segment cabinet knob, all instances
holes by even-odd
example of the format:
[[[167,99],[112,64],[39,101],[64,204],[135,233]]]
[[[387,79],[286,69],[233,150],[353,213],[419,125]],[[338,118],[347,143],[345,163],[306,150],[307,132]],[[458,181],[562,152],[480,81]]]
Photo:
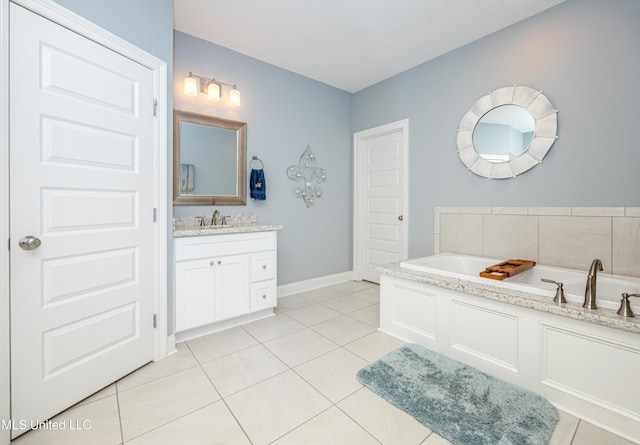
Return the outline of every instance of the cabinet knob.
[[[264,293],[262,296],[263,299],[266,299],[267,297],[266,293],[265,295]]]
[[[268,265],[264,265],[262,266],[263,270],[266,270],[267,266]]]
[[[221,260],[218,260],[217,263],[219,266],[221,264]]]
[[[210,266],[213,266],[214,265],[214,261],[211,261],[210,264]]]

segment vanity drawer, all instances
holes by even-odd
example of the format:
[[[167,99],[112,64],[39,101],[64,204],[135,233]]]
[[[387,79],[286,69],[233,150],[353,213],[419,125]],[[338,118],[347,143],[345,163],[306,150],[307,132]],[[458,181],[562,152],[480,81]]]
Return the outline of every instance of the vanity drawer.
[[[275,251],[265,251],[267,252],[256,253],[251,256],[251,281],[254,282],[262,281],[276,278],[277,264],[276,254]]]
[[[254,312],[274,307],[276,306],[277,298],[277,288],[276,281],[274,278],[273,280],[265,281],[258,283],[251,284],[251,311]]]
[[[175,245],[174,255],[175,261],[202,258],[207,258],[215,256],[233,255],[263,251],[276,249],[276,239],[275,232],[271,231],[264,232],[233,234],[225,234],[184,237],[175,239]]]

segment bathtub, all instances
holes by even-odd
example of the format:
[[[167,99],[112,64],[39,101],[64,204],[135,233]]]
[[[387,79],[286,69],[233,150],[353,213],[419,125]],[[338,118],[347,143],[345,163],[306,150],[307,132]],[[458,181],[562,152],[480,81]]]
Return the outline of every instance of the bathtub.
[[[375,267],[380,273],[380,330],[405,341],[417,343],[507,381],[542,395],[560,409],[613,432],[634,442],[640,443],[640,346],[640,308],[637,300],[631,302],[637,318],[626,318],[616,314],[622,293],[640,293],[640,279],[599,273],[597,287],[597,310],[582,308],[587,272],[540,265],[502,281],[479,277],[479,272],[503,260],[452,254],[441,254]],[[566,304],[553,303],[556,285],[540,282],[541,278],[564,282]]]
[[[400,263],[402,267],[413,270],[458,278],[479,283],[491,284],[495,286],[546,296],[555,296],[556,284],[541,282],[542,277],[548,279],[563,283],[566,301],[583,304],[585,291],[587,271],[580,271],[556,267],[537,265],[527,271],[501,281],[479,277],[479,272],[490,266],[503,261],[499,259],[447,253],[404,261]],[[624,277],[599,272],[597,282],[597,299],[596,303],[598,307],[617,311],[620,307],[621,293],[636,294],[640,293],[640,278]],[[639,299],[630,298],[632,309],[640,317],[640,303]]]

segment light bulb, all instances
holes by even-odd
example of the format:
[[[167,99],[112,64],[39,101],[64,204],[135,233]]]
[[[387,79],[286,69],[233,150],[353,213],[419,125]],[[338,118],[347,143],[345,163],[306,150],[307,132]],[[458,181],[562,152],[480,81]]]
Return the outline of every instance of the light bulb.
[[[220,85],[212,81],[213,82],[209,83],[207,91],[208,91],[208,100],[215,102],[219,102],[220,100]]]
[[[240,94],[239,89],[238,91],[235,85],[234,85],[232,90],[230,92],[229,100],[229,104],[233,106],[240,106]]]
[[[189,76],[184,79],[184,94],[188,96],[197,96],[198,92],[197,82],[195,78],[191,76],[191,72]]]

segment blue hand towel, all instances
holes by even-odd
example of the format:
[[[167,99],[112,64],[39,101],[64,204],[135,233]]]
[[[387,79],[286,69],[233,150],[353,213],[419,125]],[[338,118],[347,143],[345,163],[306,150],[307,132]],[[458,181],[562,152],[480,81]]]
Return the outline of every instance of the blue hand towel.
[[[250,176],[250,197],[256,200],[266,200],[266,186],[264,173],[263,169],[252,169]]]

